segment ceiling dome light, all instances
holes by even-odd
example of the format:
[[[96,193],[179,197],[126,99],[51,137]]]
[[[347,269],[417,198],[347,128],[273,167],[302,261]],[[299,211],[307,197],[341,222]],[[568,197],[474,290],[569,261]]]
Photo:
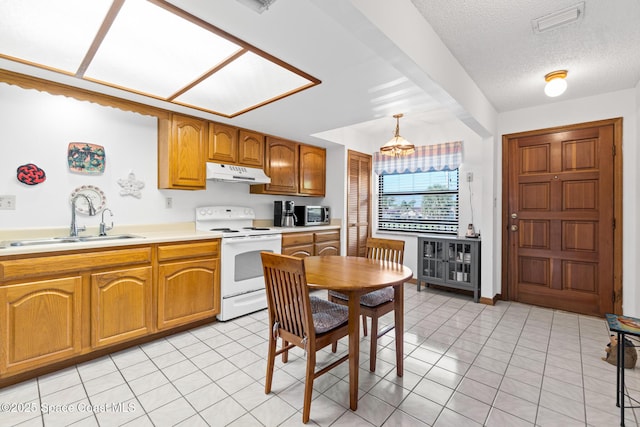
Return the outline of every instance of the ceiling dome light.
[[[546,95],[550,97],[556,97],[564,93],[567,87],[567,83],[565,79],[568,72],[565,70],[559,70],[548,73],[549,74],[545,75],[545,79],[547,83],[544,90]]]
[[[403,114],[397,114],[393,116],[397,120],[394,136],[393,138],[381,147],[380,151],[382,155],[393,156],[397,156],[413,154],[415,150],[415,146],[411,143],[402,137],[399,133],[399,118],[403,117]]]

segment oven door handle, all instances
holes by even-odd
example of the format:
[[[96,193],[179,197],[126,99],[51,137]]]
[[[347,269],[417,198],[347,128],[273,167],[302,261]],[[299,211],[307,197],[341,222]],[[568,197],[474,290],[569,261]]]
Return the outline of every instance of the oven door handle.
[[[222,244],[224,245],[235,244],[250,243],[259,241],[262,242],[276,241],[281,242],[281,237],[280,233],[275,235],[262,235],[252,236],[234,237],[222,238]]]

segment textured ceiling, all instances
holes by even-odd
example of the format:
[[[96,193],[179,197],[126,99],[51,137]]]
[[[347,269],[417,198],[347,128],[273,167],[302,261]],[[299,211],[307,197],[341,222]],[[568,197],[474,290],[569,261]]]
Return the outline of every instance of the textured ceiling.
[[[576,4],[579,0],[411,0],[496,109],[500,112],[551,102],[542,92],[545,74],[558,69],[568,69],[568,91],[559,99],[576,98],[602,93],[632,88],[640,81],[640,0],[585,0],[584,20],[541,33],[533,33],[532,20]]]
[[[640,0],[585,0],[585,20],[540,34],[534,34],[531,20],[575,4],[578,0],[297,0],[278,0],[260,15],[236,0],[167,0],[172,4],[230,33],[321,80],[319,85],[226,121],[235,125],[317,145],[331,145],[351,130],[370,139],[373,150],[389,139],[395,126],[394,113],[405,113],[401,123],[401,134],[411,140],[414,125],[417,132],[428,126],[462,118],[467,114],[451,95],[449,99],[442,95],[443,89],[428,74],[429,70],[416,66],[391,39],[362,13],[362,6],[372,4],[388,12],[388,23],[395,19],[407,20],[407,15],[395,16],[392,12],[400,9],[421,22],[421,15],[428,22],[497,111],[502,112],[635,87],[640,80]],[[71,78],[37,70],[0,59],[0,67],[135,100],[140,98]],[[543,94],[544,74],[557,69],[569,69],[567,92],[558,98],[548,98]],[[421,33],[411,28],[402,28],[411,38]],[[144,99],[152,105],[164,106],[160,101]],[[201,112],[177,109],[197,116]],[[219,116],[203,116],[219,122]],[[434,45],[424,41],[424,50]]]

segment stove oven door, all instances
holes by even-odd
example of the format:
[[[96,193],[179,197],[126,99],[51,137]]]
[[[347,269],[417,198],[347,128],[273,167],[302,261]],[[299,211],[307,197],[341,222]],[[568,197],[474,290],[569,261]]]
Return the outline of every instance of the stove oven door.
[[[281,234],[276,234],[265,235],[223,238],[221,256],[221,288],[222,300],[221,313],[217,316],[221,320],[227,320],[262,309],[266,308],[266,295],[264,291],[264,282],[262,264],[260,255],[262,251],[281,253]]]

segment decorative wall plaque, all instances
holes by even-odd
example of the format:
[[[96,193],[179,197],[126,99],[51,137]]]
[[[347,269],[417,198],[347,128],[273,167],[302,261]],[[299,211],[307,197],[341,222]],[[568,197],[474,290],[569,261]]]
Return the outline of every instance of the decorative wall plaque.
[[[31,163],[22,165],[17,168],[17,180],[27,185],[36,185],[45,181],[46,177],[45,171],[34,164]]]
[[[104,147],[100,145],[81,142],[71,142],[68,147],[68,160],[69,170],[76,173],[87,174],[101,174],[104,172],[106,159]]]

